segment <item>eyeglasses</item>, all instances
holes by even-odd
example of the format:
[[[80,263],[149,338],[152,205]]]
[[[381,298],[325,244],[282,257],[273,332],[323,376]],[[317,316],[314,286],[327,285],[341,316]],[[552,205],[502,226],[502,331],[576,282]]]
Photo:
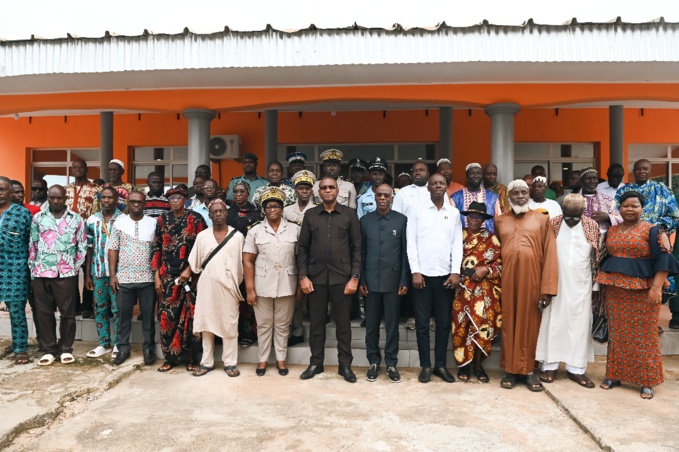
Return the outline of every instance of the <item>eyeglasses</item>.
[[[278,210],[282,209],[282,207],[276,204],[272,205],[270,204],[264,207],[266,208],[263,208],[267,211],[271,211]]]
[[[47,189],[44,187],[31,187],[31,190],[34,191],[43,191]]]
[[[484,219],[483,216],[482,216],[478,214],[470,214],[466,216],[468,219],[480,221]]]
[[[319,187],[320,190],[332,190],[337,188],[337,186],[335,185],[324,185]]]
[[[175,201],[184,199],[184,197],[180,195],[175,195],[168,197],[168,200],[171,201]]]
[[[581,216],[564,216],[563,219],[567,221],[569,220],[572,221],[579,221],[581,220]]]

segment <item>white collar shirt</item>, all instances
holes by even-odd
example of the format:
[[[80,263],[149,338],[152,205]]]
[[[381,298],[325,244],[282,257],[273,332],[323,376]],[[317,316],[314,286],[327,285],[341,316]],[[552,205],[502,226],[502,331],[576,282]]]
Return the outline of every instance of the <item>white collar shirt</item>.
[[[615,198],[617,191],[625,185],[626,184],[622,183],[616,188],[610,186],[608,181],[605,181],[597,185],[597,190],[601,192],[607,196],[612,199],[616,199]]]
[[[430,198],[423,202],[420,209],[411,209],[411,213],[408,217],[407,234],[407,252],[411,273],[418,273],[430,277],[447,276],[453,273],[460,273],[463,254],[462,228],[459,210],[445,201],[440,211],[433,203]]]
[[[430,201],[430,195],[426,185],[422,186],[412,184],[405,187],[401,188],[395,196],[392,205],[392,209],[403,214],[410,219],[413,214],[428,200]]]

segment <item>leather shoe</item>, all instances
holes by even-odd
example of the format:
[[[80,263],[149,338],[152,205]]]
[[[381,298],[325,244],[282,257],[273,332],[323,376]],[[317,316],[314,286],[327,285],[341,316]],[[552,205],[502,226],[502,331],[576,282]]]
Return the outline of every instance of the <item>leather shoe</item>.
[[[256,368],[256,375],[259,376],[264,376],[266,372],[267,368],[266,366],[263,368]]]
[[[447,369],[444,367],[440,367],[438,368],[434,368],[432,373],[446,382],[449,383],[454,383],[455,379],[453,375],[449,373]]]
[[[426,383],[430,381],[432,370],[430,367],[423,367],[418,377],[419,382],[424,383]]]
[[[152,365],[156,360],[156,356],[154,350],[150,349],[147,349],[143,351],[144,363],[147,365]]]
[[[288,346],[293,346],[304,342],[304,337],[302,336],[297,336],[291,335],[288,340]]]
[[[113,364],[116,365],[120,365],[124,363],[129,357],[130,359],[130,353],[131,352],[128,351],[124,352],[120,352],[117,357],[113,360]]]
[[[279,375],[284,376],[288,375],[289,371],[287,367],[285,368],[280,367],[279,368],[278,363],[276,363],[276,367],[278,371]]]
[[[308,367],[300,376],[301,379],[305,380],[313,378],[314,376],[318,374],[323,373],[324,369],[323,365],[309,365]]]
[[[343,366],[345,367],[340,366],[338,370],[338,374],[344,377],[344,380],[350,383],[355,383],[357,380],[357,378],[353,371],[351,370],[350,366]]]

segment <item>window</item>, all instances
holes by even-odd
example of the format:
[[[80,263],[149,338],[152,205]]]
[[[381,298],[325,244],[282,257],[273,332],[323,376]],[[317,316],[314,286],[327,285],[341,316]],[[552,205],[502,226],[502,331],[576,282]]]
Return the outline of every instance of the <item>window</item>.
[[[514,178],[521,178],[530,173],[533,166],[542,165],[546,169],[548,181],[563,184],[569,180],[571,171],[578,170],[588,167],[595,166],[595,148],[593,143],[515,143]]]
[[[438,146],[433,143],[402,143],[397,144],[327,144],[305,145],[278,145],[278,160],[287,168],[286,154],[290,152],[302,152],[307,155],[306,168],[311,171],[318,177],[322,174],[320,154],[328,149],[337,149],[343,152],[344,158],[342,163],[341,174],[345,179],[349,179],[349,167],[348,163],[351,159],[360,158],[368,162],[378,156],[387,160],[390,174],[395,177],[402,172],[409,172],[414,161],[420,158],[429,165],[430,171],[434,171],[438,155]]]
[[[675,194],[679,192],[679,145],[675,144],[630,144],[628,156],[628,181],[634,181],[633,171],[634,163],[640,159],[648,159],[652,164],[652,171],[651,176],[652,180],[666,184]]]
[[[84,160],[88,166],[88,177],[91,181],[100,177],[100,149],[33,149],[31,152],[31,158],[32,180],[44,178],[49,186],[56,184],[62,185],[66,185],[73,182],[73,178],[70,174],[71,163],[76,160]]]
[[[181,183],[189,185],[191,181],[188,180],[188,148],[184,146],[182,147],[139,147],[134,149],[133,158],[133,177],[132,182],[138,190],[144,191],[147,187],[147,178],[149,173],[154,172],[158,172],[163,176],[164,180],[165,191]]]

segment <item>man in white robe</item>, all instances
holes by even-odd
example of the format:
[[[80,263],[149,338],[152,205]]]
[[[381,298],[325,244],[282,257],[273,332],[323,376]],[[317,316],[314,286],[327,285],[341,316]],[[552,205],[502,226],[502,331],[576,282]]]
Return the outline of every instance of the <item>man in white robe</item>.
[[[551,304],[543,310],[536,352],[536,360],[542,361],[540,380],[545,383],[553,383],[560,361],[565,363],[568,378],[586,388],[593,388],[594,384],[585,374],[587,363],[594,361],[592,340],[590,334],[592,322],[592,301],[593,293],[598,297],[598,287],[592,280],[601,247],[599,227],[596,221],[584,216],[585,200],[581,195],[571,194],[564,197],[563,214],[552,219],[552,223],[556,236],[558,271],[558,295],[554,297]]]

